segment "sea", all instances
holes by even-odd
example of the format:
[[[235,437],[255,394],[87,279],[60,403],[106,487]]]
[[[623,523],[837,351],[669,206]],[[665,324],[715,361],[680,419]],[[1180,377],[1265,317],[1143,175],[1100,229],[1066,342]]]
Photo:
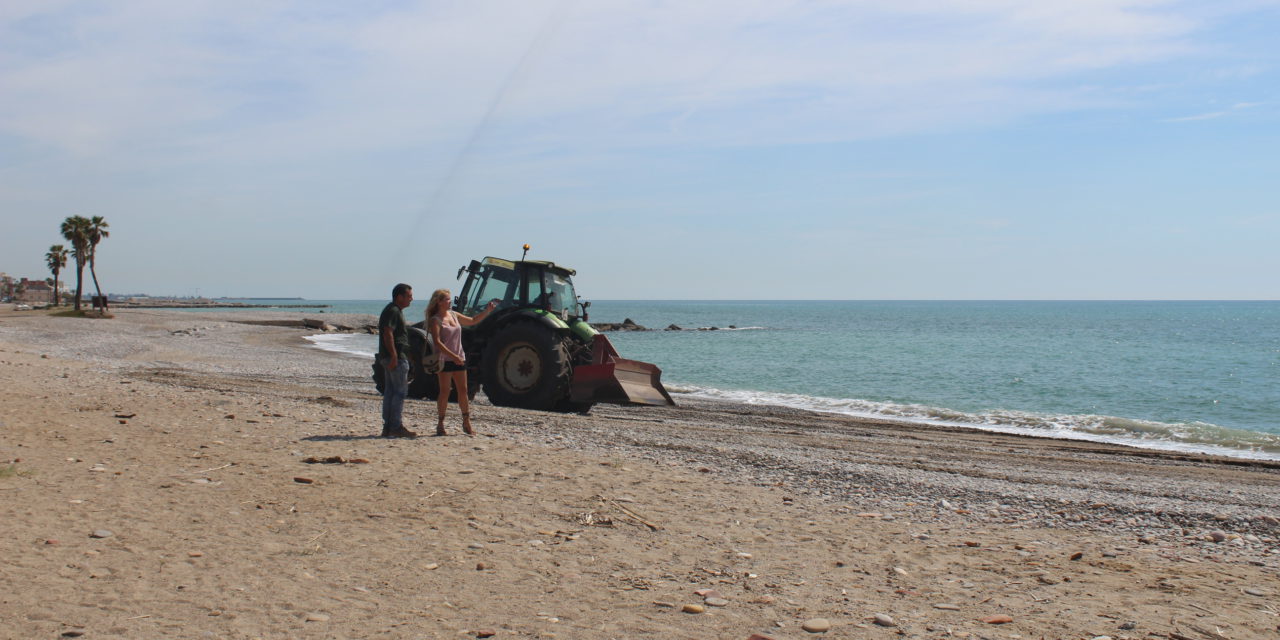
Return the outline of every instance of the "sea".
[[[601,323],[631,320],[655,331],[609,333],[622,356],[659,365],[666,388],[676,396],[711,398],[857,416],[968,427],[999,432],[1124,444],[1145,448],[1280,461],[1280,301],[599,301],[590,306],[590,319]],[[373,335],[329,334],[310,337],[316,347],[368,359],[377,348]],[[378,314],[386,301],[294,301],[281,303],[329,305],[313,312]],[[405,315],[420,315],[423,303],[416,301]]]

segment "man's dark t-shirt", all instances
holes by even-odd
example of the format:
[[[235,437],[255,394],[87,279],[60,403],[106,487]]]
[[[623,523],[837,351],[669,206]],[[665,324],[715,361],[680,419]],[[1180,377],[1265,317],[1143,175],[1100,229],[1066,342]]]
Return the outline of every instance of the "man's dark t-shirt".
[[[380,316],[378,325],[379,341],[378,339],[379,349],[378,355],[380,359],[387,355],[385,344],[382,338],[382,329],[390,327],[398,358],[408,358],[409,343],[406,323],[401,308],[392,302],[385,307]]]

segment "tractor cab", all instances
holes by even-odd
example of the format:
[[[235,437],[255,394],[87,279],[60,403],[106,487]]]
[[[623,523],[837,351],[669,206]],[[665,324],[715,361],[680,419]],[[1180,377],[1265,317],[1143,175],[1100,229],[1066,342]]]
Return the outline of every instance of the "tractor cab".
[[[459,271],[459,277],[464,273],[469,274],[460,294],[454,299],[454,309],[465,315],[472,316],[480,313],[491,300],[499,301],[495,314],[512,309],[529,309],[540,310],[554,315],[566,322],[578,318],[586,319],[585,307],[590,303],[579,303],[571,278],[577,272],[548,261],[513,261],[487,256],[483,261],[474,261]]]

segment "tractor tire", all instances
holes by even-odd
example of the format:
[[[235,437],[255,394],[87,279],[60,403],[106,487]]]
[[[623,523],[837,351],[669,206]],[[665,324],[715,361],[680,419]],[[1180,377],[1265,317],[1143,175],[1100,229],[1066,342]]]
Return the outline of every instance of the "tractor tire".
[[[573,369],[567,344],[548,327],[529,322],[518,322],[499,331],[485,347],[481,373],[484,391],[493,405],[547,411],[566,411]]]
[[[438,394],[439,386],[436,374],[431,374],[423,372],[418,365],[411,360],[410,363],[410,378],[407,397],[417,399],[435,400]]]

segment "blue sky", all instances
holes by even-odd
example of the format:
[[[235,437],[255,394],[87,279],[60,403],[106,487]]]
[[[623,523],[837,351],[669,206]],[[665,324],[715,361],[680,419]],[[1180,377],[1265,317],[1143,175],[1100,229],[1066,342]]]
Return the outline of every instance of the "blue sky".
[[[905,0],[900,2],[711,0],[273,2],[223,0],[9,1],[0,5],[0,270],[16,276],[47,276],[42,259],[66,215],[105,216],[113,234],[99,249],[99,276],[108,291],[187,295],[382,299],[397,280],[421,290],[451,285],[458,266],[485,255],[515,257],[527,241],[534,256],[576,267],[580,294],[595,299],[1278,299],[1280,291],[1280,1],[1170,2],[1155,0]]]

